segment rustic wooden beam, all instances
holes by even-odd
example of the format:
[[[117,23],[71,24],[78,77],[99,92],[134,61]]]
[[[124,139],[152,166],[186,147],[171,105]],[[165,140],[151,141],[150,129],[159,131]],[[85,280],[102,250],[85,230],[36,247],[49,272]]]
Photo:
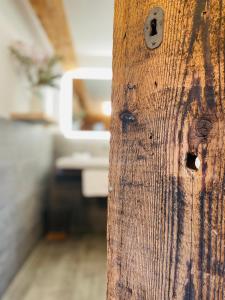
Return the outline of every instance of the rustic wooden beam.
[[[69,70],[74,69],[79,66],[78,59],[76,55],[67,18],[65,11],[63,0],[29,0],[43,27],[46,32],[49,39],[52,44],[56,54],[62,57],[62,63],[65,70]],[[92,117],[92,113],[89,108],[88,101],[91,96],[89,95],[85,86],[84,81],[80,80],[74,81],[74,86],[81,106],[90,117]]]
[[[224,186],[225,182],[225,143],[224,57],[225,53],[224,46],[225,7],[222,1],[191,0],[187,1],[154,0],[131,0],[127,1],[115,0],[115,7],[113,69],[113,117],[112,115],[108,223],[108,300],[123,299],[155,300],[182,299],[224,299],[225,222]],[[148,49],[144,36],[145,21],[154,6],[163,8],[164,14],[164,31],[162,44],[157,49]]]
[[[64,7],[63,0],[29,0],[33,8],[40,20],[40,21],[44,28],[57,54],[62,57],[62,61],[63,65],[66,70],[74,69],[77,65],[77,59],[75,55],[72,39]]]

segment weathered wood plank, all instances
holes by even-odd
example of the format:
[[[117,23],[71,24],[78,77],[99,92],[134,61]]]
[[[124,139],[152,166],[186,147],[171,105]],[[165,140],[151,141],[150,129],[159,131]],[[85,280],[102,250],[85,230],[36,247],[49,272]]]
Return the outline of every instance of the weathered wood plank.
[[[150,0],[141,1],[136,0],[122,1],[116,0],[115,4],[113,82],[113,105],[111,149],[110,191],[109,204],[108,233],[108,299],[185,299],[224,299],[224,243],[225,239],[224,172],[225,152],[224,141],[225,137],[224,114],[225,107],[224,94],[224,30],[225,8],[223,0],[192,0],[188,1]],[[143,33],[145,21],[153,6],[161,6],[165,13],[164,36],[163,42],[159,48],[150,51],[146,46]],[[187,157],[190,167],[196,155],[201,163],[199,170],[193,170],[187,166]]]

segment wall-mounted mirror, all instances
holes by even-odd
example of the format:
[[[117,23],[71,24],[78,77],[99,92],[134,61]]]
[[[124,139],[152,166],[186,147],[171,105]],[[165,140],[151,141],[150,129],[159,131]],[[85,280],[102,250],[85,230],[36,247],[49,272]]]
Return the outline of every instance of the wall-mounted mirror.
[[[109,130],[110,123],[111,109],[111,100],[110,102],[111,94],[111,81],[109,80],[75,79],[73,83],[73,125],[73,130],[89,130],[100,131]]]
[[[109,131],[111,115],[111,77],[112,79],[111,69],[87,69],[78,69],[74,71],[68,72],[63,76],[61,84],[61,93],[60,116],[60,127],[66,137],[73,138],[86,138],[84,137],[92,138],[109,139]]]

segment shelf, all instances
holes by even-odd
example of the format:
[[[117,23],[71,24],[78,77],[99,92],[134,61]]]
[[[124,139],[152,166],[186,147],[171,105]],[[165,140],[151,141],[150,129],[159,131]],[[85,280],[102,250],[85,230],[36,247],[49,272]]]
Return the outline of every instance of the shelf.
[[[49,124],[55,124],[56,122],[57,121],[43,113],[11,113],[11,119],[15,121],[27,122],[32,123]]]

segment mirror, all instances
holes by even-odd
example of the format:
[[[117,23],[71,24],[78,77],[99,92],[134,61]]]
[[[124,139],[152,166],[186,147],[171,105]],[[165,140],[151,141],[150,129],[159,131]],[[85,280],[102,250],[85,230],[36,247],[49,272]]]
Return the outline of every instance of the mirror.
[[[72,113],[72,130],[83,130],[100,131],[109,130],[110,125],[111,109],[111,80],[84,79],[86,80],[75,79],[73,82],[73,99],[72,106],[73,104]]]
[[[92,69],[84,68],[68,72],[63,77],[61,83],[60,110],[60,127],[65,136],[71,138],[84,138],[88,136],[88,138],[94,138],[109,139],[109,131],[111,115],[111,95],[112,73],[111,69]]]

